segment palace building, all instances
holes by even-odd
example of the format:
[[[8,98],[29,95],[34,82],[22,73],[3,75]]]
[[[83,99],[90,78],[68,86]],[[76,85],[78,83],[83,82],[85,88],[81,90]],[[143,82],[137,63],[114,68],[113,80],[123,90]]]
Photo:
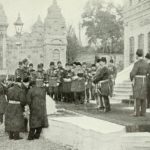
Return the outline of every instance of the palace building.
[[[56,0],[53,0],[53,4],[48,8],[48,13],[43,23],[39,15],[37,21],[33,24],[32,28],[31,33],[24,33],[21,35],[16,35],[10,38],[7,34],[8,22],[2,5],[0,5],[0,70],[4,69],[8,71],[9,71],[9,73],[15,72],[14,71],[18,65],[19,61],[25,58],[29,59],[29,61],[33,63],[35,67],[40,63],[43,63],[46,69],[49,65],[50,61],[54,61],[56,63],[57,61],[61,61],[64,65],[66,62],[66,48],[67,44],[66,31],[65,19],[62,15],[61,10],[58,5]],[[22,22],[20,17],[19,15],[17,21]]]
[[[135,61],[135,53],[138,48],[140,48],[144,50],[144,54],[146,54],[149,50],[150,52],[150,0],[125,0],[123,15],[124,15],[124,66],[126,67],[128,66]]]

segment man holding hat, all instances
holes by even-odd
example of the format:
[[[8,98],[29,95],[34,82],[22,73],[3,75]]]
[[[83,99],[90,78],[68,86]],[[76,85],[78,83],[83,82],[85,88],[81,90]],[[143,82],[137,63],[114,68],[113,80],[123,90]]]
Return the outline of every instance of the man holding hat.
[[[136,61],[132,70],[130,74],[130,78],[132,82],[133,80],[133,95],[135,99],[135,112],[134,116],[136,117],[141,116],[145,116],[146,112],[146,106],[147,90],[147,83],[146,79],[148,78],[146,78],[148,71],[148,63],[144,60],[143,55],[143,51],[142,49],[138,49],[136,53],[136,55],[137,61]]]
[[[94,81],[92,81],[96,84],[97,84],[99,92],[102,97],[104,101],[104,112],[108,112],[111,111],[109,98],[110,92],[110,88],[109,81],[110,75],[109,70],[106,65],[107,61],[105,57],[103,57],[99,60],[100,62],[100,64],[102,68],[101,69],[99,73],[99,74],[96,75]]]
[[[26,104],[26,99],[25,94],[21,87],[21,79],[22,78],[18,77],[15,79],[15,83],[14,86],[8,89],[7,97],[8,101],[8,105],[6,110],[5,119],[5,127],[6,133],[7,131],[9,135],[9,139],[12,140],[12,139],[17,140],[22,139],[19,134],[20,132],[24,132],[24,117],[23,113],[24,111],[24,107]]]
[[[147,108],[150,108],[150,53],[147,53],[145,57],[148,64],[148,68],[147,81]]]

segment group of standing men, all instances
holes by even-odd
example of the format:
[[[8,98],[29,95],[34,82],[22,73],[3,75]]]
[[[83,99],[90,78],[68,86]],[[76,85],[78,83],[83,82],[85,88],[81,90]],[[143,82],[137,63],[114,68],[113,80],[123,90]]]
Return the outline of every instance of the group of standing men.
[[[111,110],[110,106],[109,97],[113,91],[113,85],[114,85],[117,72],[112,59],[108,65],[105,57],[101,57],[103,58],[97,60],[97,63],[92,65],[88,67],[86,63],[75,62],[72,64],[66,64],[64,69],[61,62],[57,62],[57,67],[54,62],[50,62],[49,69],[45,71],[42,63],[37,65],[37,70],[33,70],[33,64],[29,64],[28,60],[26,59],[19,63],[19,67],[16,69],[14,79],[15,82],[12,82],[12,79],[7,78],[7,85],[3,80],[0,84],[0,113],[1,123],[3,120],[3,114],[5,114],[5,131],[9,133],[9,138],[17,140],[22,139],[19,133],[28,131],[28,119],[30,129],[28,137],[28,140],[38,139],[43,128],[48,127],[48,123],[46,111],[46,93],[50,96],[56,101],[74,102],[75,104],[79,104],[88,103],[90,99],[97,101],[98,109],[102,109],[103,111],[108,112]]]

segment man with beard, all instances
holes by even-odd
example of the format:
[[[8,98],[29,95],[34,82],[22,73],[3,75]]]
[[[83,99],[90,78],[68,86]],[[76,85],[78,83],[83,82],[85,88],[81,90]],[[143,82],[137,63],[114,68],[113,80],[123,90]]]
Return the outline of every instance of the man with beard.
[[[98,74],[97,73],[93,82],[96,84],[97,84],[98,88],[98,90],[104,101],[104,112],[108,112],[111,111],[109,98],[110,92],[110,87],[109,82],[110,74],[108,69],[106,65],[107,61],[105,57],[102,57],[100,60],[100,64],[102,68],[101,69],[99,73]]]
[[[25,94],[21,87],[21,78],[19,77],[15,79],[15,83],[14,86],[9,88],[8,91],[7,95],[8,105],[6,110],[5,119],[5,131],[8,132],[10,141],[11,139],[18,140],[22,139],[19,134],[20,132],[24,132],[24,117],[23,113],[24,111],[24,107],[26,104],[26,99]]]

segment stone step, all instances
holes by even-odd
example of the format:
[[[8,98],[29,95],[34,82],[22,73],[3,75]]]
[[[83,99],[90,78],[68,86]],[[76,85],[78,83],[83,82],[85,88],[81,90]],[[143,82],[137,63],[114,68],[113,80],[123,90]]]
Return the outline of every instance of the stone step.
[[[134,104],[134,99],[122,99],[121,102],[125,104]]]
[[[117,84],[117,86],[116,84],[114,88],[131,88],[132,90],[132,85],[128,84]]]
[[[114,90],[114,92],[132,92],[132,88],[125,88],[115,87]]]
[[[123,96],[128,96],[133,95],[133,92],[132,91],[128,92],[121,92],[117,91],[119,92],[115,91],[114,90],[114,94],[113,92],[114,96],[118,95]]]
[[[130,99],[130,95],[114,95],[113,98],[117,99],[115,98],[123,100],[124,99]]]

